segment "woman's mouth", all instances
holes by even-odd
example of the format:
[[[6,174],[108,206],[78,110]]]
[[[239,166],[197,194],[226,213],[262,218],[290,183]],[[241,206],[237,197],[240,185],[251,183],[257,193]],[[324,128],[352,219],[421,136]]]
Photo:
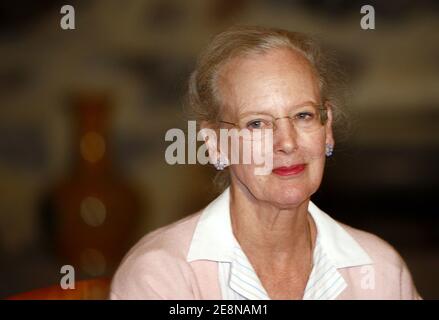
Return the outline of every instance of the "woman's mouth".
[[[299,165],[287,166],[279,167],[272,170],[273,173],[280,176],[289,176],[296,175],[304,171],[306,164],[297,164]]]

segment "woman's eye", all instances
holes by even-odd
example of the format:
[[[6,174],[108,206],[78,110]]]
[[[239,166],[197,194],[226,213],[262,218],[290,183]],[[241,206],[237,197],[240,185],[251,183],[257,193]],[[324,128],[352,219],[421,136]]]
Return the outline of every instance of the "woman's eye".
[[[301,120],[312,120],[315,116],[313,113],[309,112],[300,112],[302,113],[298,113],[295,117],[296,119]]]
[[[249,122],[248,121],[247,128],[252,129],[260,129],[264,127],[264,121],[259,119],[257,120],[253,120]]]

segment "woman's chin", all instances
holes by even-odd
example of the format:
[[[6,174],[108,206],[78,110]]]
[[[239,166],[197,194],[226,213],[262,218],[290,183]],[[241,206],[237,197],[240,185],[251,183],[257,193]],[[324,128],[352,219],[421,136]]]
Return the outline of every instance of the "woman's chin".
[[[270,198],[269,202],[276,203],[279,208],[289,208],[296,207],[300,205],[305,201],[309,199],[309,195],[301,190],[294,189],[287,190],[273,190],[270,194]]]

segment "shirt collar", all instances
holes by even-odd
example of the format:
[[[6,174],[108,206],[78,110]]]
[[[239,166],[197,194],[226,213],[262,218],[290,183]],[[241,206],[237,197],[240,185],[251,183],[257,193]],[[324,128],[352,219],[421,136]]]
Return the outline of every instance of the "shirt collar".
[[[224,192],[207,206],[203,211],[198,222],[192,239],[187,257],[188,262],[196,260],[209,260],[221,262],[231,262],[233,259],[233,251],[237,243],[232,230],[229,205],[230,197],[230,188],[227,188]],[[326,255],[332,262],[336,268],[341,268],[365,265],[374,263],[364,250],[340,224],[320,209],[310,200],[308,210],[315,222],[320,243]]]
[[[221,195],[214,200],[203,210],[196,227],[191,243],[187,257],[188,262],[196,260],[211,260],[216,261],[231,262],[233,258],[233,249],[237,241],[233,234],[231,223],[229,204],[229,187]]]

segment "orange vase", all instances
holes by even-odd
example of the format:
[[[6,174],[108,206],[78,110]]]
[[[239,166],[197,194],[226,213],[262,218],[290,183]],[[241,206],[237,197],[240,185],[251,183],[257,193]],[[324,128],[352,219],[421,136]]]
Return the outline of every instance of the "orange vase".
[[[79,269],[86,274],[93,276],[109,275],[116,267],[125,253],[133,243],[135,228],[138,222],[140,210],[140,201],[135,192],[128,183],[119,177],[113,165],[108,140],[109,100],[106,95],[98,94],[82,94],[74,99],[73,107],[77,125],[76,143],[74,152],[76,160],[71,175],[56,187],[52,195],[53,209],[53,237],[57,254],[64,261]]]

